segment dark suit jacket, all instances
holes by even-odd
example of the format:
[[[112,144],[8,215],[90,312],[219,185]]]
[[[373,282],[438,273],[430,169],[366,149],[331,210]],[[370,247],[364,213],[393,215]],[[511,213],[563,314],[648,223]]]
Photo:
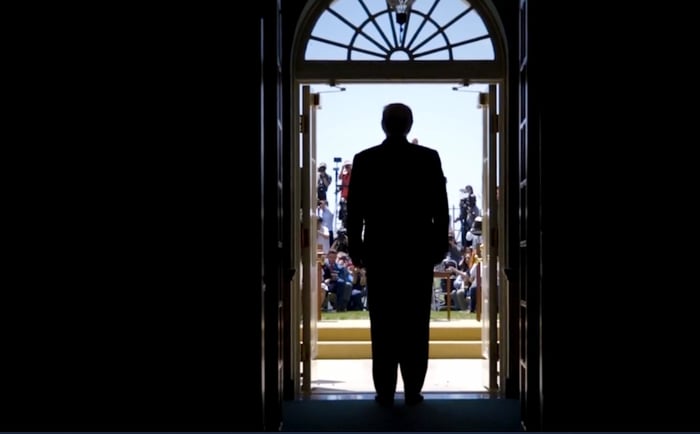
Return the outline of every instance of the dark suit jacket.
[[[439,155],[435,150],[408,142],[405,138],[388,138],[381,144],[355,154],[347,201],[347,229],[349,254],[353,262],[361,262],[371,268],[372,264],[398,257],[406,258],[400,263],[410,263],[435,265],[441,261],[448,249],[449,214],[445,180]]]

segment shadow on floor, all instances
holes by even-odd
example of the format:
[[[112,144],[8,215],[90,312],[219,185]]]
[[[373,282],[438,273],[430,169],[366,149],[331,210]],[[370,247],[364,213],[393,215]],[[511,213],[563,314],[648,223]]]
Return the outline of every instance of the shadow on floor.
[[[331,432],[336,431],[373,432],[379,431],[426,432],[491,431],[509,432],[522,431],[520,424],[520,409],[518,400],[490,399],[426,399],[422,404],[412,407],[405,406],[401,396],[397,396],[397,400],[393,408],[382,408],[372,400],[312,400],[284,401],[282,432],[319,431]]]

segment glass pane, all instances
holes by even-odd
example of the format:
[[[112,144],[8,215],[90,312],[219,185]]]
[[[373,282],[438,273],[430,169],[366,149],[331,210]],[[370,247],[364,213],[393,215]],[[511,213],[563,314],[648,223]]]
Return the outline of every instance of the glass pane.
[[[321,15],[314,26],[305,56],[306,60],[342,60],[348,58],[348,48],[351,48],[351,60],[406,60],[411,58],[422,61],[439,60],[449,60],[451,55],[453,60],[495,60],[492,43],[482,19],[466,0],[415,0],[407,22],[403,27],[397,24],[395,14],[387,8],[385,0],[335,0]],[[405,48],[407,52],[397,53]]]
[[[490,38],[476,42],[456,47],[453,50],[455,60],[495,60],[495,54],[492,41]]]

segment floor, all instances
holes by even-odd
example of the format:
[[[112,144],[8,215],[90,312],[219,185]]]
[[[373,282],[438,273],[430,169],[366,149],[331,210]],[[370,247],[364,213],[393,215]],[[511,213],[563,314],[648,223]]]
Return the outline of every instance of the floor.
[[[316,399],[283,401],[283,419],[280,429],[285,432],[347,432],[501,432],[522,432],[519,401],[504,399],[435,398],[429,393],[422,404],[415,406],[406,406],[401,396],[389,409],[378,405],[373,400],[351,399]]]
[[[397,388],[397,404],[387,411],[374,405],[374,388],[372,380],[372,363],[370,359],[336,360],[313,360],[311,368],[311,394],[300,400],[285,401],[285,418],[281,431],[330,432],[407,432],[411,431],[428,432],[455,432],[478,431],[516,432],[521,431],[519,405],[518,401],[499,399],[485,389],[487,362],[481,359],[430,359],[423,392],[426,402],[417,408],[406,407],[403,402],[403,385],[399,372]],[[459,326],[456,322],[447,326]]]
[[[316,360],[312,362],[312,395],[322,399],[324,395],[344,395],[342,394],[361,395],[373,395],[374,390],[371,371],[371,360],[367,359],[353,360]],[[484,386],[484,360],[476,359],[430,359],[423,392],[431,394],[451,394],[479,394],[487,392]],[[400,375],[397,386],[397,392],[403,392],[403,384]],[[353,399],[349,395],[343,399]]]

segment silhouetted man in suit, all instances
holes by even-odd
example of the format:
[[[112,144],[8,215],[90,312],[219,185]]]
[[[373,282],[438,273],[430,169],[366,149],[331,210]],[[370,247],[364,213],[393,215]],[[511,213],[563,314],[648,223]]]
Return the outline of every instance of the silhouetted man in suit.
[[[393,404],[399,366],[404,383],[406,404],[412,405],[423,401],[421,393],[428,365],[430,319],[434,265],[441,262],[448,249],[449,215],[445,180],[439,155],[436,151],[408,141],[406,137],[412,126],[413,120],[411,109],[404,104],[394,103],[384,107],[381,125],[387,137],[382,144],[355,154],[347,201],[347,229],[349,254],[354,264],[366,267],[367,301],[370,317],[374,384],[376,392],[375,400],[384,406]],[[401,165],[402,176],[391,176],[391,180],[401,180],[386,187],[389,168]]]

